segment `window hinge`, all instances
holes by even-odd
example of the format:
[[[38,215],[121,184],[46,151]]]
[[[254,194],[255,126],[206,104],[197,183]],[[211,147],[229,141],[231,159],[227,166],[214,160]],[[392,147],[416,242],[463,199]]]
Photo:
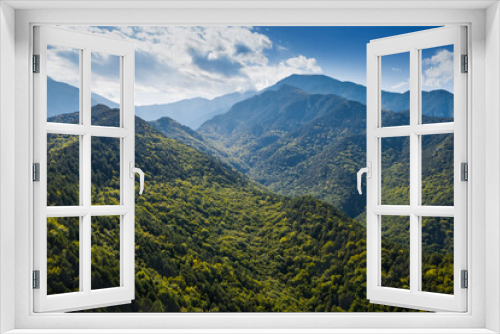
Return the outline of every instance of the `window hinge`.
[[[33,273],[33,278],[32,276],[33,282],[33,286],[32,284],[33,289],[40,289],[40,271],[38,270],[34,270]]]
[[[33,171],[32,169],[33,175],[33,181],[35,182],[39,182],[40,180],[40,164],[38,163],[34,163],[33,166]]]
[[[463,54],[462,56],[461,54],[461,73],[468,73],[468,55]]]
[[[40,55],[36,54],[34,54],[33,57],[33,73],[39,73],[40,71]]]
[[[463,289],[467,289],[468,287],[468,271],[466,270],[461,270],[461,288]]]
[[[468,181],[468,164],[466,163],[461,163],[461,181]]]

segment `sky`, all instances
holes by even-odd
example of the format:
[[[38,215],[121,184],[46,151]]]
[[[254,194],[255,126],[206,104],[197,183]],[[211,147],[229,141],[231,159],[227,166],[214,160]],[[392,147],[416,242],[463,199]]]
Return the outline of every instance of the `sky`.
[[[70,27],[75,29],[133,41],[135,45],[136,72],[135,95],[136,105],[164,104],[195,97],[213,98],[228,93],[263,89],[292,74],[323,74],[344,81],[366,84],[366,45],[371,40],[427,29],[432,27],[305,27],[301,26],[285,27],[219,26],[118,26],[114,27]],[[452,49],[444,47],[422,51],[422,86],[423,90],[442,89],[453,91]],[[119,102],[119,59],[115,56],[92,53],[92,92],[97,93],[115,102]],[[55,46],[50,48],[48,55],[48,74],[55,80],[78,86],[79,60],[78,51]],[[401,93],[408,90],[409,68],[409,58],[407,54],[388,56],[382,60],[382,89]]]

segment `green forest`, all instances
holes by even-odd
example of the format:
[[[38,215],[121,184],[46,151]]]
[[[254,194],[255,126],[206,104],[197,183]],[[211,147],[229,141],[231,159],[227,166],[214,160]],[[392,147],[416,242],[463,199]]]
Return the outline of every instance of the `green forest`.
[[[166,136],[150,124],[136,117],[136,163],[146,174],[145,195],[136,196],[136,249],[136,296],[131,304],[91,310],[95,312],[357,312],[406,311],[410,310],[372,304],[366,299],[366,229],[362,211],[355,219],[328,202],[309,195],[280,195],[256,182],[221,159],[202,152]],[[79,223],[76,218],[49,218],[47,222],[48,234],[48,292],[51,294],[78,291]],[[448,218],[426,218],[422,220],[423,258],[423,291],[453,293],[453,220]],[[79,141],[77,136],[48,135],[48,205],[77,205],[79,200],[78,177]],[[92,222],[92,289],[119,286],[119,217],[93,217]],[[409,288],[409,223],[404,217],[382,217],[382,249],[383,286]],[[92,138],[92,204],[119,204],[119,140],[107,138]],[[453,190],[448,188],[453,166],[445,163],[453,152],[453,137],[426,139],[424,154],[428,160],[423,177],[423,196],[428,203],[453,202]],[[384,175],[384,199],[404,201],[408,186],[408,162],[398,157],[404,149],[404,141],[388,144],[384,159],[390,161]],[[364,159],[364,149],[351,151],[352,146],[363,147],[360,134],[346,137],[337,147],[338,153],[335,158],[351,170]],[[100,105],[92,108],[94,125],[112,125],[117,123],[118,112]],[[53,122],[77,123],[77,113],[57,116],[49,120]]]

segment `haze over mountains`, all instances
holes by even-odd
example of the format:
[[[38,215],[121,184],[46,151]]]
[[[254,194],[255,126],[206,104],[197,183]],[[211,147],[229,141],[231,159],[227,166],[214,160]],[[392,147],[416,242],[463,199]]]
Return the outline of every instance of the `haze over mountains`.
[[[188,126],[192,129],[196,129],[202,124],[215,116],[226,112],[236,103],[255,95],[255,90],[242,93],[232,93],[217,97],[211,100],[203,98],[196,98],[178,101],[173,103],[145,106],[140,106],[136,107],[136,115],[147,121],[152,121],[164,117],[169,117],[184,125]]]
[[[152,121],[165,117],[169,117],[195,130],[205,122],[217,115],[226,113],[235,104],[258,94],[252,91],[241,93],[231,93],[210,100],[202,98],[189,99],[171,103],[136,107],[136,115],[148,121]],[[366,104],[366,87],[350,82],[345,82],[323,75],[291,75],[259,93],[269,90],[276,90],[285,85],[292,86],[313,94],[334,94],[349,100]],[[65,83],[59,82],[48,78],[48,113],[49,117],[78,110],[79,102],[78,89]],[[429,116],[449,118],[453,118],[453,94],[444,90],[435,90],[431,92],[423,92],[422,102],[424,113]],[[409,92],[403,93],[395,93],[382,91],[382,108],[396,112],[407,110],[409,105]],[[115,108],[119,106],[117,104],[97,94],[92,94],[92,106],[103,104]]]
[[[144,106],[136,106],[135,111],[136,115],[147,121],[151,121],[156,120],[162,117],[169,117],[184,125],[188,126],[192,129],[196,129],[204,122],[219,114],[227,112],[231,106],[238,102],[255,95],[255,90],[242,93],[232,93],[217,97],[211,100],[203,98],[197,98],[182,100],[177,102],[165,104],[159,104]],[[48,76],[47,84],[48,94],[48,103],[47,107],[48,117],[51,117],[70,112],[79,110],[79,89],[64,82],[57,82]],[[119,105],[100,95],[92,93],[91,106],[102,104],[116,109]]]
[[[56,81],[49,77],[47,77],[47,117],[53,117],[62,114],[74,112],[79,110],[80,106],[79,93],[79,89],[73,86],[63,82]],[[91,93],[91,107],[100,104],[106,105],[112,108],[117,108],[118,104],[109,100],[102,96],[94,93]]]

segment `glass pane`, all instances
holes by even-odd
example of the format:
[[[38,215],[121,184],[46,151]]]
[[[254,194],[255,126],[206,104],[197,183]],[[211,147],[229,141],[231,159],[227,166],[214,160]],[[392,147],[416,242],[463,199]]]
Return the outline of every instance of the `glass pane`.
[[[121,94],[120,57],[103,53],[95,52],[91,52],[91,79],[92,107],[91,125],[120,127],[120,106]]]
[[[454,134],[437,134],[435,135],[425,135],[421,137],[422,143],[422,205],[445,206],[454,206]]]
[[[91,178],[92,180],[92,205],[120,205],[120,138],[92,137],[91,141],[92,163],[91,162],[92,170]]]
[[[81,50],[66,47],[47,45],[47,52],[46,70],[47,78],[47,118],[48,122],[78,124],[80,120],[80,56]]]
[[[92,218],[92,227],[91,270],[91,287],[93,290],[120,286],[120,216],[96,216]]]
[[[410,182],[409,171],[410,151],[409,137],[394,137],[390,138],[381,138],[381,175],[382,187],[381,189],[382,199],[381,205],[410,205],[409,201],[410,195],[409,190]]]
[[[47,295],[79,291],[79,262],[80,254],[79,241],[80,217],[66,217],[62,218],[47,218]]]
[[[422,124],[448,122],[453,122],[454,118],[454,68],[453,64],[454,60],[454,45],[443,46],[421,50],[422,76],[421,82],[422,100],[421,102]]]
[[[391,126],[401,126],[410,124],[409,118],[410,102],[409,82],[410,74],[409,63],[410,65],[410,52],[381,56],[381,88],[382,126],[386,127]]]
[[[79,150],[80,142],[79,136],[73,135],[47,134],[47,206],[76,206],[80,205],[79,196],[79,167],[80,154]]]
[[[409,216],[381,216],[381,238],[382,242],[381,271],[382,275],[381,280],[382,286],[396,288],[409,289],[410,279],[410,220]]]
[[[454,218],[432,217],[422,217],[422,291],[440,293],[453,294],[454,274],[453,250],[454,242]]]

